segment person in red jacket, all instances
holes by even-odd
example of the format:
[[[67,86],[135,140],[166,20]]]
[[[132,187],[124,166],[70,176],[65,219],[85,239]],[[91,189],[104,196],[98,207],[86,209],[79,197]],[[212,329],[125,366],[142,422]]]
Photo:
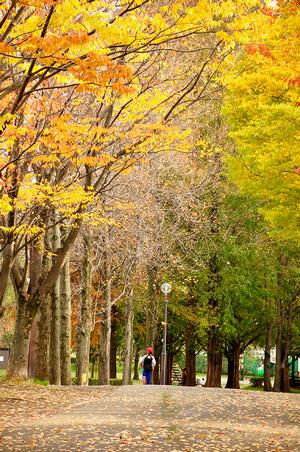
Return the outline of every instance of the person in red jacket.
[[[153,349],[150,347],[146,348],[147,354],[143,356],[140,360],[140,364],[143,370],[142,369],[142,374],[143,384],[151,384],[152,374],[154,367],[155,369],[156,361],[153,355]]]

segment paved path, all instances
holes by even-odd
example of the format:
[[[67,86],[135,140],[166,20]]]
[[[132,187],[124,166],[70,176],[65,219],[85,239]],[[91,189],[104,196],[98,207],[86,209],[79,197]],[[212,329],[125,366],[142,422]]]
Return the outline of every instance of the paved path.
[[[115,388],[99,401],[79,406],[48,417],[26,422],[17,428],[6,428],[0,448],[2,452],[23,451],[37,451],[41,452],[60,451],[104,451],[108,452],[125,451],[191,451],[287,451],[300,452],[300,395],[204,388],[200,387],[154,386],[133,385]]]

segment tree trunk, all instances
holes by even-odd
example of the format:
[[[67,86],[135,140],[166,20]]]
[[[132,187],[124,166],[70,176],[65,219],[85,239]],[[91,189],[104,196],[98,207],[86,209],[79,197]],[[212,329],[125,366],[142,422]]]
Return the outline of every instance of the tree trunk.
[[[220,350],[218,335],[217,331],[215,327],[211,327],[209,334],[208,341],[207,364],[207,377],[206,381],[205,386],[210,387],[221,387],[222,358],[222,354]]]
[[[239,376],[240,378],[240,368],[239,364],[240,360],[240,345],[239,341],[235,341],[231,344],[229,344],[229,350],[227,355],[228,365],[228,377],[226,385],[226,388],[235,389],[240,389]]]
[[[139,380],[139,356],[137,348],[135,346],[134,359],[134,372],[133,379],[135,380]]]
[[[131,384],[131,377],[132,355],[132,351],[133,329],[133,319],[134,315],[133,306],[133,292],[132,289],[126,299],[125,312],[125,336],[124,340],[125,344],[124,357],[124,363],[122,383],[123,385],[127,385]]]
[[[109,242],[106,234],[106,250],[104,262],[105,286],[103,303],[101,307],[100,320],[100,335],[99,354],[99,358],[98,377],[99,385],[110,385],[110,348],[111,326],[111,277],[112,279],[111,270],[111,257],[108,244]]]
[[[268,323],[267,326],[265,338],[265,342],[264,363],[264,391],[268,391],[267,392],[271,391],[272,387],[271,382],[271,375],[270,366],[271,362],[270,359],[271,354],[272,338],[272,323]]]
[[[35,364],[36,360],[37,344],[37,323],[36,318],[35,318],[32,324],[32,325],[30,333],[29,348],[28,359],[28,378],[35,378]]]
[[[34,375],[36,379],[43,380],[47,380],[48,378],[49,349],[49,297],[47,297],[44,303],[42,303],[38,311],[36,318],[36,326],[37,334],[36,341],[35,366],[35,371]]]
[[[70,270],[69,255],[65,263],[61,273],[60,282],[60,291],[61,327],[60,334],[61,332],[60,341],[60,357],[61,379],[61,385],[72,385],[71,364],[71,293],[70,274]]]
[[[7,285],[10,275],[12,261],[13,251],[13,247],[12,243],[8,243],[4,249],[2,253],[1,271],[0,274],[0,321],[5,311],[5,306],[3,306],[3,302],[6,290]]]
[[[157,331],[158,315],[158,311],[157,280],[157,269],[155,265],[150,265],[147,267],[148,285],[148,301],[146,307],[146,347],[151,346],[153,349],[156,339]]]
[[[112,379],[116,379],[117,377],[117,333],[118,317],[118,313],[117,309],[115,305],[113,305],[112,308],[111,330],[111,337],[110,358],[110,378]]]
[[[81,271],[82,287],[80,303],[78,315],[77,336],[76,363],[76,371],[77,385],[88,385],[89,375],[89,356],[90,350],[91,320],[91,313],[92,297],[91,293],[92,287],[92,239],[89,229],[83,239],[84,253],[83,255]]]
[[[283,304],[281,300],[278,300],[277,305],[277,317],[278,321],[276,337],[276,355],[275,372],[274,385],[273,390],[277,392],[281,391],[280,390],[281,384],[281,380],[282,372],[281,374],[282,352],[282,341],[283,319]]]
[[[30,308],[27,301],[24,296],[18,294],[16,318],[15,328],[12,348],[9,360],[9,365],[7,371],[7,376],[16,378],[25,379],[28,377],[28,358],[29,346],[30,332],[33,319],[35,313]]]
[[[50,333],[49,356],[49,384],[60,385],[61,381],[60,372],[60,277],[58,277],[52,288],[50,295]],[[52,242],[52,252],[55,253],[60,248],[61,242],[60,229],[58,225],[56,225],[53,231]]]
[[[186,355],[186,364],[185,362],[186,371],[185,386],[196,386],[196,361],[195,338],[195,329],[194,324],[188,323],[185,337]]]

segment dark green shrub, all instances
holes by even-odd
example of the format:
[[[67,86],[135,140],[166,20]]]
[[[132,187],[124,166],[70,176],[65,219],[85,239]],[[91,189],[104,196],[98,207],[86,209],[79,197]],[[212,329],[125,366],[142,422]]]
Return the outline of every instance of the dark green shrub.
[[[255,387],[262,387],[264,379],[264,377],[262,376],[252,376],[250,379],[250,383]]]

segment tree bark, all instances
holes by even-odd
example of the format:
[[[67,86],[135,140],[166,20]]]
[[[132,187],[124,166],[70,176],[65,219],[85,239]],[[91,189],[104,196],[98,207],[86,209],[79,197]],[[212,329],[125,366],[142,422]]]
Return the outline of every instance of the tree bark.
[[[131,377],[132,355],[133,328],[133,319],[134,315],[133,306],[133,291],[131,290],[126,299],[125,312],[125,335],[124,342],[125,342],[123,375],[122,382],[123,385],[127,385],[131,384]]]
[[[60,307],[61,311],[60,340],[60,357],[61,379],[61,385],[72,385],[71,364],[71,294],[70,273],[70,269],[69,256],[68,256],[65,263],[61,273],[60,282]]]
[[[218,337],[218,332],[215,327],[212,326],[209,332],[208,341],[207,364],[207,377],[206,381],[205,386],[210,387],[221,387],[222,358],[222,354],[220,350],[219,338]]]
[[[193,323],[188,322],[185,337],[186,359],[185,368],[186,366],[186,371],[185,386],[196,386],[196,361],[195,338],[195,327]]]
[[[37,344],[35,356],[35,378],[42,380],[48,380],[49,352],[49,311],[50,313],[49,304],[49,295],[41,305],[37,314],[36,319],[36,323],[37,335],[36,342]]]
[[[148,283],[148,301],[146,307],[146,347],[151,346],[153,349],[156,339],[157,332],[158,314],[158,308],[157,303],[158,305],[157,288],[157,267],[154,265],[148,265],[147,269]]]
[[[18,293],[17,303],[16,322],[12,348],[9,360],[9,365],[7,371],[7,376],[22,379],[26,379],[28,376],[28,361],[29,343],[31,327],[35,312],[28,307],[28,303],[24,296]]]
[[[139,356],[138,352],[137,347],[133,347],[135,348],[134,355],[134,372],[133,379],[138,381],[139,379]]]
[[[277,392],[279,392],[281,387],[281,380],[282,372],[281,374],[282,352],[282,341],[283,319],[283,304],[282,300],[278,300],[277,305],[277,319],[278,319],[277,323],[276,344],[275,342],[276,350],[276,355],[275,372],[274,385],[273,390]]]
[[[240,389],[240,384],[239,380],[240,374],[240,365],[239,367],[240,359],[240,342],[237,340],[229,344],[229,349],[227,354],[228,366],[228,377],[226,385],[226,388],[235,389]]]
[[[82,285],[81,296],[78,315],[77,336],[76,363],[76,371],[77,385],[88,385],[89,375],[89,362],[90,346],[91,324],[92,286],[92,238],[89,231],[83,236],[83,245],[84,249],[82,262],[81,273]]]
[[[60,368],[60,277],[58,277],[55,282],[52,288],[50,295],[50,332],[49,355],[49,384],[60,385],[61,381]],[[55,253],[59,250],[61,243],[60,227],[57,224],[53,230],[52,243],[52,252]]]
[[[272,338],[272,323],[268,322],[266,329],[265,342],[264,363],[264,391],[268,392],[272,390],[271,379],[271,371],[270,367],[271,363],[270,358],[271,354]]]
[[[116,379],[117,377],[117,333],[118,317],[118,313],[117,308],[114,304],[112,307],[111,334],[111,338],[110,357],[110,378],[112,379]]]
[[[105,238],[105,247],[106,249],[104,261],[104,275],[105,285],[103,303],[101,307],[100,320],[100,333],[99,356],[98,379],[100,385],[110,385],[110,348],[111,326],[111,286],[112,282],[111,267],[111,258],[109,246],[108,232],[107,230]]]

